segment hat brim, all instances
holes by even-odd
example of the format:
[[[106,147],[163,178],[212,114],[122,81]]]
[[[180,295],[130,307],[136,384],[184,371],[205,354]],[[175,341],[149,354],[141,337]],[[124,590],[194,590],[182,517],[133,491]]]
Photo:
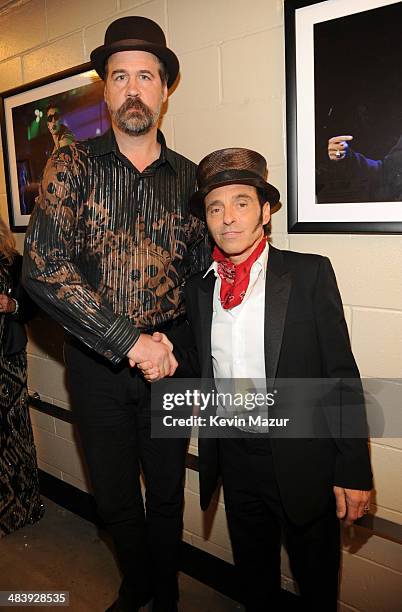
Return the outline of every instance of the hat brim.
[[[174,83],[177,77],[180,68],[178,58],[171,50],[166,47],[154,44],[150,42],[137,39],[128,39],[115,42],[108,45],[103,45],[93,50],[90,56],[91,62],[94,68],[101,78],[105,81],[105,62],[111,55],[118,52],[131,50],[144,51],[151,53],[157,56],[165,65],[169,75],[167,85],[169,89]]]
[[[209,185],[195,192],[191,197],[189,201],[190,211],[193,215],[205,221],[205,209],[204,200],[207,194],[216,188],[233,184],[251,185],[260,190],[269,203],[271,208],[271,212],[274,212],[280,208],[280,193],[274,186],[259,177],[255,177],[229,178],[223,179],[212,180]]]

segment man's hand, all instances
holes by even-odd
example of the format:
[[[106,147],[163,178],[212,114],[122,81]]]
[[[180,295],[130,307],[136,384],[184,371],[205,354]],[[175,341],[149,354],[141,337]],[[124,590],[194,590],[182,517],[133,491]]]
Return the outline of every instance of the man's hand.
[[[336,500],[336,511],[338,519],[344,519],[344,525],[349,527],[357,519],[368,513],[371,491],[367,491],[350,489],[334,486],[333,488]]]
[[[328,142],[328,155],[331,161],[341,161],[346,157],[349,146],[348,143],[349,141],[353,140],[353,136],[349,135],[343,135],[330,138]]]
[[[7,314],[12,313],[14,312],[16,308],[16,304],[14,300],[7,295],[3,294],[0,294],[0,314]]]
[[[161,371],[157,364],[151,361],[143,361],[145,362],[138,363],[137,366],[142,372],[145,379],[149,382],[155,382],[163,378]],[[172,352],[173,350],[173,344],[169,340],[165,334],[159,332],[155,332],[152,337],[152,341],[164,344]],[[175,367],[172,373],[167,374],[168,376],[172,376],[177,367],[177,362],[172,353],[171,356],[175,363]]]
[[[127,355],[131,368],[138,364],[151,364],[153,368],[157,368],[159,378],[173,375],[178,365],[176,360],[172,352],[173,345],[166,339],[167,342],[163,342],[164,339],[154,338],[146,334],[141,334],[138,340]]]

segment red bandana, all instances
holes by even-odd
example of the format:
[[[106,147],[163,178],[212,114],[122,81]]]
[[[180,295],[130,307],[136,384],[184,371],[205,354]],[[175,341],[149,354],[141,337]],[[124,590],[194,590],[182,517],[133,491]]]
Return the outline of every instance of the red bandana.
[[[267,239],[265,236],[245,261],[237,265],[233,264],[216,245],[212,254],[213,259],[218,262],[218,273],[221,279],[220,301],[224,309],[230,309],[240,304],[244,298],[247,290],[250,279],[250,273],[252,265],[259,257],[262,253],[266,245]]]

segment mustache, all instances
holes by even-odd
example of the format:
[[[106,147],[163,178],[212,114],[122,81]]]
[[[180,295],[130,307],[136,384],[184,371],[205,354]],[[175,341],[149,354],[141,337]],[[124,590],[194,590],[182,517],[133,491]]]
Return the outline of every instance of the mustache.
[[[132,98],[127,98],[127,99],[120,107],[118,112],[123,113],[127,111],[132,109],[144,112],[146,112],[149,110],[147,106],[140,98],[136,97],[130,97]]]

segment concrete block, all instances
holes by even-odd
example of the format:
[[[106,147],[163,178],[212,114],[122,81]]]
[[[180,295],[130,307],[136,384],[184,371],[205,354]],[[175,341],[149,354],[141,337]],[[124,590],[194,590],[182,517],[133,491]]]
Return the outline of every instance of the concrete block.
[[[340,290],[344,303],[353,306],[401,310],[402,301],[402,257],[401,240],[399,236],[351,235],[301,235],[291,234],[290,239],[291,250],[323,254],[330,258],[336,273]]]
[[[342,546],[344,551],[350,555],[353,554],[388,568],[394,571],[402,573],[402,557],[399,544],[381,537],[377,536],[366,529],[356,525],[342,530]]]
[[[208,553],[229,563],[233,564],[233,554],[231,550],[218,545],[211,542],[203,539],[196,535],[192,535],[192,545]]]
[[[56,469],[68,474],[83,482],[86,482],[86,473],[82,457],[79,453],[76,445],[44,430],[37,428],[35,431],[35,441],[38,457]]]
[[[381,310],[353,308],[352,347],[362,375],[369,377],[401,378],[402,374],[402,312]]]
[[[213,543],[223,548],[230,549],[225,513],[222,506],[213,507],[208,512],[203,513],[199,505],[199,496],[187,490],[185,500],[184,525],[186,530],[206,541]]]
[[[359,556],[343,552],[342,559],[342,576],[339,599],[344,603],[362,612],[393,612],[400,609],[400,603],[402,599],[402,585],[400,573],[392,571],[385,567],[362,558]]]
[[[35,47],[46,41],[46,27],[45,0],[31,0],[30,2],[20,3],[8,11],[0,15],[0,28],[1,32],[0,43],[0,61],[8,58]]]
[[[346,322],[348,327],[349,334],[351,337],[352,323],[352,309],[348,306],[344,306],[344,314]]]
[[[169,114],[173,115],[188,112],[193,112],[198,110],[216,108],[220,102],[220,87],[219,52],[218,47],[212,46],[207,48],[184,54],[180,58],[180,81],[169,99]]]
[[[117,6],[116,0],[96,0],[96,2],[82,2],[82,0],[51,0],[47,5],[47,18],[49,39],[62,36],[89,24],[91,24],[109,15],[113,15],[116,12]]]
[[[16,57],[0,64],[0,92],[17,87],[22,84],[22,66],[20,57]],[[1,22],[1,16],[0,18],[0,24]]]
[[[283,32],[282,28],[278,27],[226,42],[222,46],[222,81],[223,103],[243,104],[250,100],[262,100],[267,101],[271,98],[282,98],[285,87],[284,46]]]
[[[103,45],[105,32],[109,24],[117,18],[133,15],[141,16],[149,18],[155,21],[165,30],[165,13],[163,0],[155,0],[151,1],[121,13],[109,17],[101,22],[89,27],[85,29],[84,33],[85,51],[85,59],[89,60],[90,52],[98,46]]]
[[[198,163],[204,156],[214,150],[229,147],[244,147],[253,149],[262,153],[267,159],[268,165],[283,164],[284,160],[284,149],[282,135],[282,115],[281,104],[279,100],[274,100],[270,106],[271,112],[267,112],[267,103],[251,102],[241,106],[225,106],[213,111],[199,111],[195,113],[188,113],[174,117],[175,130],[177,151]],[[258,129],[250,129],[250,117],[257,128]]]
[[[76,478],[67,473],[63,472],[62,473],[62,479],[63,481],[68,483],[80,490],[86,492],[91,492],[90,485],[88,481],[79,479]]]
[[[395,523],[402,526],[402,511],[397,511],[391,510],[385,507],[380,504],[372,503],[371,506],[371,511],[376,517],[385,519]]]
[[[239,0],[205,0],[201,3],[196,0],[168,0],[168,13],[170,38],[173,49],[177,52],[182,52],[202,47],[212,42],[221,42],[255,31],[259,31],[265,27],[274,27],[283,23],[283,8],[281,0],[253,0],[252,6]],[[193,23],[194,27],[188,25]]]
[[[38,468],[51,475],[59,479],[60,480],[62,479],[62,475],[61,471],[38,457]]]
[[[79,65],[84,62],[83,42],[81,33],[77,33],[35,50],[23,56],[23,70],[24,82],[28,82]]]
[[[36,392],[41,396],[43,394],[67,403],[69,402],[69,396],[66,384],[66,376],[64,366],[54,361],[34,356],[29,357],[28,376],[28,384],[31,391]]]
[[[72,424],[61,420],[55,417],[55,431],[56,435],[62,438],[71,442],[75,443],[77,442],[78,434],[77,428]]]
[[[281,196],[280,200],[282,204],[281,208],[272,214],[271,225],[272,223],[272,233],[278,233],[287,234],[287,208],[286,203],[287,199],[286,196],[287,192],[286,179],[286,168],[284,164],[276,165],[269,164],[268,171],[268,181],[276,187],[279,191]],[[278,133],[275,137],[276,139],[280,139],[280,134]],[[261,150],[260,152],[264,154]]]
[[[380,505],[396,512],[401,512],[402,508],[402,490],[400,485],[402,470],[402,453],[400,450],[374,444],[371,444],[371,458],[374,477],[374,485],[376,492],[376,497],[375,502]]]
[[[198,472],[194,472],[196,471],[190,469],[186,469],[186,488],[190,490],[192,492],[198,495],[199,495],[199,477]]]
[[[32,426],[36,428],[40,428],[53,434],[55,433],[55,422],[54,418],[49,415],[43,413],[33,408],[30,408],[30,414]]]
[[[288,248],[288,238],[286,234],[282,234],[272,233],[270,243],[275,247],[283,250],[287,250]]]
[[[160,128],[164,135],[166,142],[168,148],[175,150],[174,127],[173,120],[171,116],[167,112],[163,117],[160,123]]]

